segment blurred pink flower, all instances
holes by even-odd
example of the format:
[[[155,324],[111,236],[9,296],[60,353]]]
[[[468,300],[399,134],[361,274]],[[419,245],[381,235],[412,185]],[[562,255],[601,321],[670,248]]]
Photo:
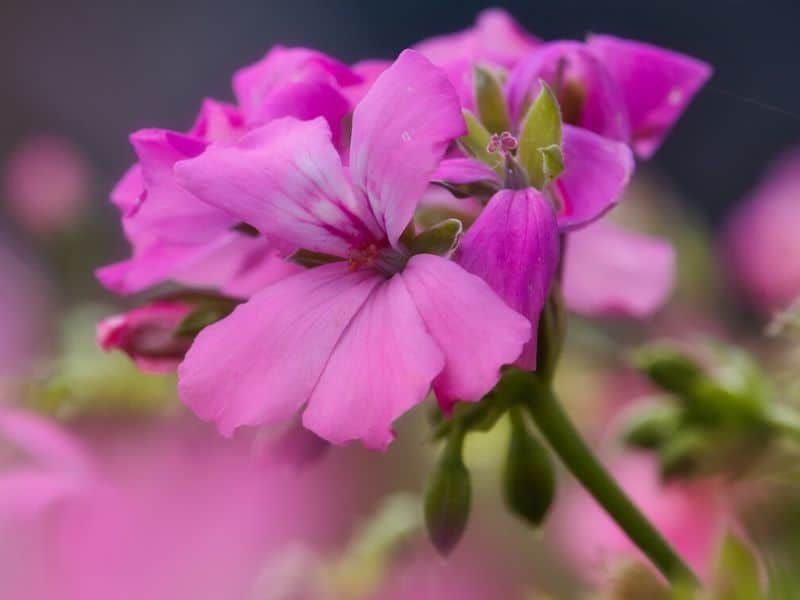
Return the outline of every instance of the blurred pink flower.
[[[312,464],[301,470],[268,467],[252,462],[248,440],[225,440],[197,422],[173,421],[83,428],[83,437],[94,465],[94,478],[57,497],[48,488],[27,486],[27,498],[40,509],[26,518],[0,510],[0,597],[33,600],[140,600],[260,598],[265,589],[281,589],[281,569],[276,568],[291,547],[306,548],[310,554],[321,554],[342,546],[364,506],[356,486],[340,486],[342,473],[354,468],[349,459]],[[53,490],[83,459],[68,436],[30,417],[9,427],[0,417],[0,432],[8,431],[52,464],[47,474]],[[22,468],[9,468],[0,481],[4,484]]]
[[[757,186],[739,205],[730,216],[723,230],[721,238],[721,249],[730,279],[752,306],[767,315],[786,307],[800,295],[800,238],[797,233],[800,222],[800,150],[794,149],[775,162],[766,172]]]
[[[647,454],[630,454],[619,455],[610,462],[610,472],[635,503],[685,560],[702,576],[710,576],[719,539],[731,522],[731,516],[719,494],[717,482],[705,480],[690,483],[676,482],[665,485],[660,482],[656,460]],[[638,550],[607,514],[584,489],[574,485],[558,501],[551,519],[552,532],[565,560],[579,571],[585,579],[591,581],[601,576],[609,565],[616,560],[633,554],[641,556]]]
[[[41,356],[47,345],[53,308],[52,301],[52,292],[43,276],[32,263],[21,256],[18,249],[8,245],[0,238],[0,323],[0,375],[5,375],[28,369],[33,366],[34,359]]]
[[[25,229],[37,235],[44,235],[64,230],[74,222],[89,200],[91,181],[91,169],[81,152],[71,141],[54,134],[40,134],[23,139],[13,151],[3,168],[3,195],[11,213]]]
[[[179,370],[181,399],[202,418],[216,422],[222,434],[230,435],[238,426],[286,421],[303,407],[303,424],[325,440],[340,444],[359,438],[370,447],[385,448],[393,438],[392,421],[423,400],[432,386],[445,409],[456,400],[477,401],[498,381],[500,365],[514,361],[531,332],[528,322],[510,309],[482,281],[445,258],[429,254],[411,255],[399,240],[449,143],[465,131],[458,100],[445,75],[416,51],[407,50],[382,74],[355,110],[348,168],[343,166],[325,120],[281,119],[254,131],[232,145],[215,145],[198,157],[177,165],[178,180],[192,193],[285,244],[330,256],[332,261],[287,278],[261,291],[225,319],[201,331]]]

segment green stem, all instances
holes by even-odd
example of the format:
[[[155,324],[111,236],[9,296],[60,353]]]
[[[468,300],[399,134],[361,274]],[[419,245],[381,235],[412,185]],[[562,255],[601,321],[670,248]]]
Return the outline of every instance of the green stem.
[[[698,582],[697,577],[647,519],[634,505],[593,454],[561,406],[552,390],[538,383],[533,376],[529,378],[534,382],[534,395],[524,400],[533,419],[543,435],[568,469],[616,522],[626,534],[668,580],[674,583]]]

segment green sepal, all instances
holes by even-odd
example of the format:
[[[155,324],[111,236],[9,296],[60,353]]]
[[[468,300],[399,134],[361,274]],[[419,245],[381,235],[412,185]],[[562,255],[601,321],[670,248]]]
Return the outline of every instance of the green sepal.
[[[526,171],[531,182],[537,189],[542,189],[551,180],[563,171],[563,157],[550,148],[553,146],[560,147],[562,143],[562,123],[559,105],[555,96],[547,84],[540,80],[541,90],[535,101],[531,105],[522,123],[520,132],[518,156],[521,164]]]
[[[181,322],[172,334],[176,337],[196,337],[204,328],[217,322],[228,316],[240,302],[238,300],[222,297],[209,297],[198,302],[192,310]]]
[[[464,151],[468,154],[493,168],[501,179],[504,173],[502,161],[497,155],[490,153],[487,149],[491,138],[491,134],[475,115],[464,109],[463,114],[467,127],[468,134],[459,138],[458,142]]]
[[[458,219],[452,218],[437,224],[418,235],[411,240],[409,244],[409,251],[413,254],[432,254],[445,257],[449,257],[457,246],[463,233],[463,224]]]
[[[501,85],[492,72],[480,66],[476,66],[473,71],[473,75],[476,103],[480,120],[490,133],[499,133],[510,130],[510,121]]]
[[[528,429],[518,408],[510,410],[511,424],[511,432],[503,475],[503,489],[505,502],[511,511],[527,523],[535,527],[541,526],[551,506],[555,495],[556,483],[555,470],[548,451]]]

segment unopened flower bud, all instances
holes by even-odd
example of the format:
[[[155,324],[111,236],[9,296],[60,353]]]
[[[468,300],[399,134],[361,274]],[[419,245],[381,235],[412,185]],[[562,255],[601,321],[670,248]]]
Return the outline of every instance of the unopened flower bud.
[[[556,486],[555,471],[549,455],[546,450],[526,428],[521,414],[516,410],[512,410],[511,419],[511,433],[503,478],[504,498],[511,511],[533,526],[541,525],[553,501]]]
[[[672,347],[666,346],[650,346],[640,351],[635,360],[638,367],[655,385],[666,391],[674,393],[679,396],[684,397],[692,393],[692,389],[698,382],[706,377],[698,364],[685,354]]]
[[[626,423],[622,434],[622,438],[626,444],[637,448],[648,449],[659,449],[677,430],[681,416],[680,408],[669,404],[648,407],[634,414]]]
[[[461,538],[466,526],[471,506],[471,485],[469,472],[463,462],[461,454],[464,433],[458,430],[453,432],[442,455],[430,475],[427,483],[424,500],[425,522],[430,539],[439,553],[445,556],[449,554]]]

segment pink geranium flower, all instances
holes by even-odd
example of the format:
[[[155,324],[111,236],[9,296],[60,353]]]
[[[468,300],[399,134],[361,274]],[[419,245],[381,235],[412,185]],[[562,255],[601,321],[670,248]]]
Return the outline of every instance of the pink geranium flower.
[[[322,116],[327,120],[336,139],[342,136],[342,119],[353,108],[343,89],[361,82],[361,77],[345,65],[321,53],[307,49],[275,47],[260,61],[237,72],[232,81],[238,104],[234,106],[206,99],[194,125],[186,134],[160,129],[146,129],[133,133],[131,139],[138,161],[112,191],[112,201],[121,210],[124,230],[134,249],[132,258],[100,269],[97,274],[102,283],[117,293],[133,293],[169,279],[196,286],[218,288],[229,294],[243,297],[295,271],[294,267],[278,257],[270,240],[236,228],[240,223],[225,211],[202,202],[176,184],[173,169],[176,162],[202,154],[210,142],[237,139],[253,128],[280,117],[289,116],[306,119]]]
[[[327,440],[339,444],[358,438],[371,447],[383,448],[392,440],[391,422],[424,399],[431,385],[446,408],[457,400],[477,401],[496,384],[500,366],[514,361],[530,335],[530,323],[503,303],[483,281],[445,258],[430,254],[411,255],[401,238],[432,175],[450,142],[466,132],[458,99],[446,76],[416,51],[405,51],[378,79],[355,110],[348,166],[344,166],[331,139],[330,127],[322,118],[304,123],[292,118],[277,120],[231,144],[217,143],[195,158],[175,165],[180,183],[190,192],[290,248],[300,248],[329,256],[332,262],[286,278],[258,293],[227,318],[201,332],[179,369],[181,397],[202,418],[214,421],[225,435],[239,426],[285,421],[304,406],[303,425]]]

